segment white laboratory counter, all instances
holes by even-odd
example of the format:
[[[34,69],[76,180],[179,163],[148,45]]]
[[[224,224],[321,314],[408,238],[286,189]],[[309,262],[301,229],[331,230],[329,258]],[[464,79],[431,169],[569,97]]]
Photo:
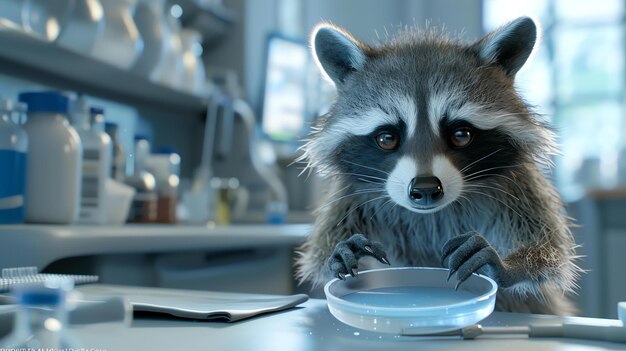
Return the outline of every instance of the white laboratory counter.
[[[264,315],[251,319],[233,323],[161,318],[135,318],[130,327],[115,327],[104,325],[83,326],[73,330],[85,349],[113,351],[118,350],[223,350],[252,351],[264,350],[279,351],[329,350],[354,351],[377,350],[478,350],[482,351],[499,350],[515,351],[544,350],[625,350],[626,344],[568,339],[531,339],[519,336],[487,336],[472,340],[463,340],[458,337],[421,337],[399,336],[362,331],[345,325],[338,321],[329,313],[325,300],[314,299],[290,310]],[[523,326],[529,323],[554,323],[560,321],[562,317],[495,312],[480,324],[487,326]],[[591,322],[615,325],[615,321],[584,318]],[[581,318],[566,318],[570,320]]]
[[[227,250],[231,249],[296,246],[304,241],[312,227],[307,224],[263,225],[197,226],[169,225],[144,225],[139,224],[121,226],[37,225],[0,225],[0,268],[24,266],[36,266],[42,268],[55,261],[63,258],[106,254],[172,252],[195,250]]]

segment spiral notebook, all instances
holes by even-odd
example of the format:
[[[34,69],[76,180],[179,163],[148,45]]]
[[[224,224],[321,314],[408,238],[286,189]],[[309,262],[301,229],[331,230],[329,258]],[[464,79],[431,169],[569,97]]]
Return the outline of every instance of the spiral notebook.
[[[120,296],[125,298],[132,304],[134,312],[149,312],[163,315],[164,317],[171,316],[182,318],[233,322],[267,313],[289,309],[307,301],[309,296],[303,294],[289,295],[285,296],[279,295],[249,294],[237,293],[168,289],[106,285],[97,284],[82,286],[78,288],[87,298],[98,297]]]

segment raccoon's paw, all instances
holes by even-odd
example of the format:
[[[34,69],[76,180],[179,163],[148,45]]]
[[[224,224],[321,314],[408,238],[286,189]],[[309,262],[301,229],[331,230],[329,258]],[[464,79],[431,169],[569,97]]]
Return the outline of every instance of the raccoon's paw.
[[[448,280],[456,272],[457,283],[455,289],[475,272],[482,268],[483,266],[488,265],[494,270],[496,277],[504,277],[506,274],[504,266],[500,257],[496,251],[483,236],[475,232],[470,232],[453,238],[449,240],[444,244],[441,255],[442,265],[450,270],[448,276]],[[497,281],[499,285],[505,282]]]
[[[328,268],[333,275],[343,280],[347,274],[351,274],[353,277],[357,277],[358,260],[365,256],[370,256],[375,258],[382,263],[389,265],[390,264],[388,260],[381,244],[376,242],[372,242],[361,234],[354,234],[348,239],[337,244],[332,254],[328,260]]]

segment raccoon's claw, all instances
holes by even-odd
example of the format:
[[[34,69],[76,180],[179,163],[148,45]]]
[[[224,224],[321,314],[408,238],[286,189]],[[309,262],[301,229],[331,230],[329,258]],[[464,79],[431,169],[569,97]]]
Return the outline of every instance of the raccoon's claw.
[[[386,256],[382,247],[379,243],[369,241],[366,237],[361,234],[355,234],[348,239],[337,244],[328,262],[328,267],[332,274],[342,279],[340,273],[344,277],[349,274],[353,277],[358,277],[358,260],[365,256],[371,256],[383,263],[389,265],[389,261]]]
[[[456,237],[449,240],[444,246],[442,250],[442,264],[450,269],[448,281],[452,275],[456,273],[457,282],[455,286],[455,290],[475,272],[476,272],[486,265],[490,265],[497,270],[503,269],[503,264],[498,254],[495,250],[484,237],[477,233],[468,233]]]
[[[356,278],[358,276],[358,272],[356,268],[352,268],[351,271],[351,275]]]
[[[448,275],[446,279],[446,282],[448,282],[452,276],[456,271],[457,270],[449,269],[449,271]]]

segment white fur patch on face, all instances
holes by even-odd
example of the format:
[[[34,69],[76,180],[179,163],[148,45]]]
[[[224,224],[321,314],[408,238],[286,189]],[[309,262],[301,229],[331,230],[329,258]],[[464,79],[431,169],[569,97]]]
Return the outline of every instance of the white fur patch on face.
[[[389,175],[385,185],[387,192],[393,201],[402,206],[408,209],[412,209],[413,207],[408,197],[408,190],[410,182],[418,173],[418,167],[416,162],[413,158],[406,156],[402,156],[398,161],[396,165]]]
[[[402,206],[414,212],[421,213],[432,213],[437,212],[456,200],[461,194],[463,186],[463,178],[459,172],[445,156],[435,156],[432,161],[432,166],[433,176],[437,177],[441,181],[444,192],[444,196],[437,205],[436,208],[423,209],[415,206],[409,198],[409,185],[414,177],[419,174],[419,167],[416,161],[412,158],[404,155],[397,163],[393,170],[391,171],[385,186],[387,192],[393,201]]]
[[[415,134],[417,126],[417,107],[415,101],[410,97],[406,95],[394,95],[389,97],[389,100],[394,107],[400,112],[400,117],[406,125],[407,131],[407,138],[411,137]]]
[[[304,148],[314,164],[322,162],[317,158],[324,158],[331,153],[346,139],[351,136],[360,136],[369,135],[378,128],[385,125],[398,125],[402,121],[406,126],[407,132],[406,139],[410,138],[415,132],[417,123],[417,108],[414,100],[406,95],[390,95],[386,97],[384,105],[389,106],[388,112],[397,111],[401,115],[389,114],[379,108],[373,108],[345,116],[340,116],[329,125],[322,130],[318,131],[318,136],[314,139]]]
[[[479,129],[488,130],[497,128],[509,136],[513,142],[520,146],[524,147],[528,145],[546,145],[546,152],[553,154],[556,150],[554,144],[555,134],[548,129],[539,127],[526,119],[527,115],[525,112],[513,112],[500,109],[497,110],[491,109],[476,103],[470,102],[459,104],[460,96],[453,94],[446,94],[440,93],[430,97],[428,109],[429,120],[435,134],[439,134],[439,124],[442,118],[447,117],[449,121],[460,120],[467,121]]]
[[[550,144],[554,142],[555,134],[548,129],[544,128],[540,128],[524,119],[525,113],[517,113],[504,110],[490,110],[478,104],[469,102],[464,104],[453,113],[449,113],[448,117],[452,120],[465,120],[480,129],[486,130],[498,128],[510,137],[513,142],[520,146]]]
[[[431,96],[428,103],[428,117],[430,125],[434,135],[439,135],[439,123],[441,119],[445,116],[450,107],[451,100],[451,96],[447,94],[436,94]]]
[[[348,117],[342,118],[330,126],[327,131],[328,133],[336,135],[336,139],[341,139],[351,135],[368,135],[378,128],[385,125],[397,125],[400,121],[397,116],[391,116],[387,114],[379,108],[375,108],[363,112],[353,117]]]

